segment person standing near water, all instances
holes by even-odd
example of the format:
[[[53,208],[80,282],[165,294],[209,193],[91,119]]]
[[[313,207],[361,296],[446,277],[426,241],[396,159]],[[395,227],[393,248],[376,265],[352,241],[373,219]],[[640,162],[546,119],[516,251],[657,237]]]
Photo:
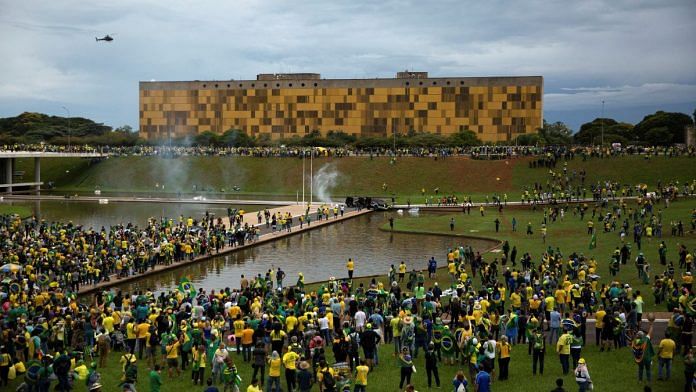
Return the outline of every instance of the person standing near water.
[[[348,276],[351,280],[353,279],[354,267],[354,261],[351,259],[353,258],[349,258],[347,263],[346,266],[348,272]]]

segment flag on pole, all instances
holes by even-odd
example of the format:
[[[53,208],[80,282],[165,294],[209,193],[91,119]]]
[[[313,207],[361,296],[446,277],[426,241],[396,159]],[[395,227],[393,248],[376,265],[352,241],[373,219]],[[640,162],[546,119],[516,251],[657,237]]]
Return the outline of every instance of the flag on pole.
[[[194,286],[188,279],[188,278],[185,277],[181,279],[178,289],[181,292],[188,297],[194,297],[196,294],[196,290]]]
[[[595,248],[596,248],[596,235],[597,234],[593,233],[590,241],[589,248],[591,250]]]

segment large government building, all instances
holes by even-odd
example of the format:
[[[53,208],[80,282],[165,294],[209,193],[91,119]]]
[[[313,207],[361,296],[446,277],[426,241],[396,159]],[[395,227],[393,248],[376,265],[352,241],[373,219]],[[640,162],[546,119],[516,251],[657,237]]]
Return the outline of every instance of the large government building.
[[[230,129],[239,129],[252,136],[268,135],[272,139],[302,136],[316,130],[324,134],[330,131],[340,131],[357,136],[387,136],[415,131],[447,135],[468,129],[475,132],[481,140],[491,142],[512,140],[520,134],[535,132],[543,123],[543,78],[539,76],[499,77],[428,77],[427,72],[398,72],[395,78],[359,79],[322,79],[319,74],[259,74],[256,80],[178,81],[170,82],[140,82],[139,100],[140,120],[140,136],[150,140],[175,138],[194,135],[207,131],[220,134]]]

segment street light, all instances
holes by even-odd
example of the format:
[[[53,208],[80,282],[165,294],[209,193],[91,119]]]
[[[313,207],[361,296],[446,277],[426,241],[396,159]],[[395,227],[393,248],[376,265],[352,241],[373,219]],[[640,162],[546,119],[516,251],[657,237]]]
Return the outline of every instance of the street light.
[[[70,112],[68,108],[64,106],[61,107],[66,111],[68,118],[68,151],[72,150],[71,149],[71,136],[70,117]]]
[[[601,124],[601,144],[603,148],[604,142],[604,124],[603,119],[604,121],[604,106],[605,102],[606,101],[602,100],[602,105]]]

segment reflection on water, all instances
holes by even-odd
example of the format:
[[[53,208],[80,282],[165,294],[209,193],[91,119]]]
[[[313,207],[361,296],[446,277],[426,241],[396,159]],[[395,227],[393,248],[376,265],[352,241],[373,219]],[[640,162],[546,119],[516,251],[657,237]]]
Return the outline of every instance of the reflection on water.
[[[31,208],[34,214],[40,219],[64,222],[71,221],[75,224],[96,228],[107,227],[111,225],[133,223],[141,226],[145,224],[150,217],[160,218],[165,217],[176,219],[180,216],[198,218],[204,216],[206,211],[217,216],[226,216],[228,205],[217,204],[167,203],[127,202],[111,202],[107,204],[100,204],[96,201],[45,200],[41,201],[13,201],[3,201],[2,204],[25,206]],[[241,209],[248,211],[255,211],[267,207],[263,205],[229,205],[229,207]]]
[[[240,275],[253,276],[259,273],[264,274],[268,269],[280,266],[286,273],[285,284],[295,284],[299,271],[304,274],[306,282],[325,280],[332,276],[339,278],[347,275],[345,265],[349,256],[355,260],[355,275],[359,276],[380,274],[386,276],[390,265],[405,261],[409,269],[414,268],[423,269],[427,267],[427,260],[434,255],[440,267],[446,263],[446,252],[449,247],[462,244],[471,244],[475,250],[483,250],[496,244],[492,241],[478,240],[462,240],[455,237],[391,233],[377,229],[387,221],[388,215],[383,213],[372,213],[301,234],[281,239],[277,241],[166,272],[121,285],[121,289],[127,291],[152,289],[156,291],[176,289],[181,278],[186,276],[199,288],[210,289],[235,288],[239,286]]]

